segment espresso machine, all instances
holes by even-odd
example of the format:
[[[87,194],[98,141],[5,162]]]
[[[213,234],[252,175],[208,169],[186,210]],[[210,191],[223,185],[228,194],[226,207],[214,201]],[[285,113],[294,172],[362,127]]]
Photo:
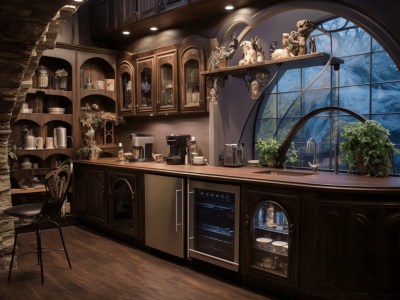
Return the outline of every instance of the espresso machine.
[[[189,135],[179,135],[171,134],[166,136],[166,139],[167,145],[171,146],[170,147],[170,152],[167,158],[166,159],[166,163],[172,165],[186,164],[185,163],[185,155],[188,155],[188,150],[191,136]]]
[[[136,162],[138,162],[153,161],[152,154],[152,150],[154,141],[154,137],[152,135],[148,134],[143,134],[133,133],[130,135],[132,150],[132,154],[133,158],[128,160]]]

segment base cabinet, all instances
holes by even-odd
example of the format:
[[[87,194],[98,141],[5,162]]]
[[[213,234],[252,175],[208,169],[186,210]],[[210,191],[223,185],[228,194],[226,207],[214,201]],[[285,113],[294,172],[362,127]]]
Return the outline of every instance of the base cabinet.
[[[314,265],[314,289],[319,294],[330,297],[340,294],[343,299],[393,299],[400,296],[400,283],[398,273],[400,266],[399,252],[400,248],[400,204],[392,201],[384,201],[381,196],[379,201],[372,202],[358,201],[339,201],[326,196],[316,201],[315,237],[318,242],[315,246]]]
[[[141,185],[141,174],[131,170],[127,171],[116,170],[111,168],[101,168],[93,166],[81,165],[77,161],[74,166],[74,199],[78,214],[83,222],[99,230],[104,232],[126,240],[135,242],[143,240],[143,219],[144,211],[140,185]]]
[[[298,247],[298,236],[297,229],[299,225],[299,199],[297,196],[259,187],[251,187],[244,190],[243,198],[241,209],[241,269],[243,281],[246,285],[258,288],[264,288],[268,285],[268,291],[281,290],[286,287],[295,289],[298,285],[298,258],[299,254]]]

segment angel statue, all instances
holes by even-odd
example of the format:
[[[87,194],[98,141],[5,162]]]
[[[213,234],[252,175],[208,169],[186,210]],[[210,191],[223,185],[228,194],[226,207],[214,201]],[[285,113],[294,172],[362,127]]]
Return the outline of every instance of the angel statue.
[[[247,65],[253,63],[255,63],[257,60],[257,53],[255,49],[254,49],[251,41],[244,41],[239,45],[242,47],[243,51],[243,60],[242,58],[239,62],[239,65]]]

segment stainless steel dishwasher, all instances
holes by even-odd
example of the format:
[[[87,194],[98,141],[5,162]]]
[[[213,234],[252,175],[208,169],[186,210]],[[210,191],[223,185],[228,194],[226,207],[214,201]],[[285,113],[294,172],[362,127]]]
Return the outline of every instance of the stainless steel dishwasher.
[[[149,174],[145,174],[145,244],[150,247],[173,255],[184,259],[185,252],[184,249],[185,245],[184,232],[184,178]]]

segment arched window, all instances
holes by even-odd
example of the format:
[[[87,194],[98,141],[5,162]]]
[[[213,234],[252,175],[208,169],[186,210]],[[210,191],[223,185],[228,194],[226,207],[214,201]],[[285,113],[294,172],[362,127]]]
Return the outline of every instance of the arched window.
[[[315,39],[317,52],[324,52],[340,58],[345,62],[341,65],[339,71],[335,72],[332,67],[324,68],[324,66],[299,68],[286,71],[282,76],[277,78],[266,92],[259,109],[254,128],[254,143],[261,137],[266,138],[275,136],[279,140],[283,141],[291,128],[301,117],[314,110],[322,107],[337,106],[352,110],[368,119],[376,120],[390,131],[390,140],[400,149],[400,73],[396,65],[380,44],[365,31],[353,23],[343,18],[337,17],[319,23],[317,27],[311,34]],[[308,161],[312,161],[311,154],[305,152],[307,139],[314,138],[318,144],[318,161],[322,170],[333,170],[334,166],[335,145],[341,142],[340,134],[343,128],[343,122],[356,122],[357,120],[347,114],[326,112],[318,115],[309,120],[297,134],[294,140],[295,146],[298,151],[299,161],[295,167],[308,167]],[[395,158],[395,167],[398,171],[400,167],[400,158],[398,154]],[[346,166],[339,164],[339,170],[346,170]],[[320,77],[316,78],[320,72]]]

